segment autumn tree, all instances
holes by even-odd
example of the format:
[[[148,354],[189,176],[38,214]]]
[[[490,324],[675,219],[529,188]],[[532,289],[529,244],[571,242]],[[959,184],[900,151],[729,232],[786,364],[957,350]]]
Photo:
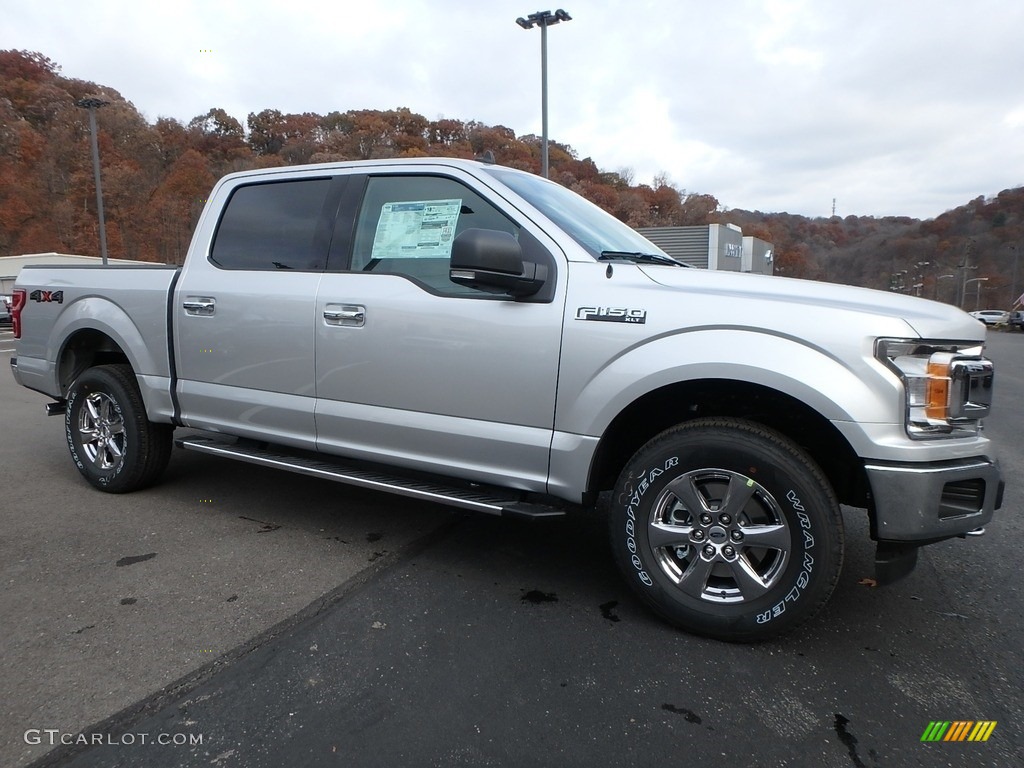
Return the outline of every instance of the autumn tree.
[[[153,195],[150,208],[150,218],[159,237],[160,246],[158,256],[165,263],[182,263],[193,231],[215,180],[206,159],[197,150],[189,149],[178,158]]]
[[[252,153],[245,141],[245,132],[241,123],[220,108],[211,108],[207,113],[194,117],[186,126],[190,148],[209,158],[214,169],[220,174],[249,167],[244,163],[237,163],[252,157]]]

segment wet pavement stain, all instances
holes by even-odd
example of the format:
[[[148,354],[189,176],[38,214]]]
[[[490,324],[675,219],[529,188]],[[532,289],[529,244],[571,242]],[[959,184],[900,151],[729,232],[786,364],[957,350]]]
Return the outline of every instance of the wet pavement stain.
[[[88,625],[72,632],[70,634],[81,634],[90,629],[95,628],[96,625]]]
[[[603,617],[612,623],[621,621],[621,618],[617,614],[613,613],[613,609],[618,605],[618,601],[610,601],[599,605]]]
[[[556,593],[547,593],[537,590],[530,590],[522,595],[521,600],[533,604],[537,604],[557,602],[558,600]]]
[[[239,516],[239,518],[247,521],[259,523],[261,526],[257,533],[271,532],[280,529],[282,526],[278,524],[271,523],[244,516]]]
[[[157,553],[156,552],[143,555],[123,557],[116,562],[116,567],[123,567],[146,561],[156,557]]]
[[[226,602],[230,603],[238,600],[238,596],[239,595],[235,594],[226,599]]]
[[[664,703],[661,708],[666,711],[670,712],[674,714],[682,714],[687,722],[700,725],[703,719],[691,710],[684,707],[677,707],[668,703]]]
[[[835,712],[834,728],[841,743],[846,746],[851,759],[856,768],[866,768],[866,766],[857,753],[857,746],[858,742],[857,738],[846,729],[850,721],[841,714]]]
[[[120,605],[132,605],[138,602],[136,598],[127,597],[120,600]]]

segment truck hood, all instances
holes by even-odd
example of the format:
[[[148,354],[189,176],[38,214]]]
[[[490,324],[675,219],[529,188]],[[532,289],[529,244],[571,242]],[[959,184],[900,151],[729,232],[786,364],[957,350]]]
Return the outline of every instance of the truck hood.
[[[639,268],[650,279],[660,285],[692,294],[718,295],[724,300],[753,299],[791,306],[802,306],[846,311],[902,320],[922,338],[935,339],[985,341],[985,325],[957,308],[930,300],[883,291],[815,281],[728,272],[643,265]]]

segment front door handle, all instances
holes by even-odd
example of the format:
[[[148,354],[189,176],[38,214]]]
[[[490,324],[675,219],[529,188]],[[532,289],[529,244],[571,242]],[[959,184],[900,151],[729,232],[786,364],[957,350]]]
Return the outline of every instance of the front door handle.
[[[327,325],[350,327],[361,327],[365,325],[365,307],[356,305],[345,305],[327,304],[323,312],[323,316]]]
[[[189,296],[184,299],[183,306],[186,314],[193,316],[211,316],[215,314],[215,298],[211,297],[201,297]]]

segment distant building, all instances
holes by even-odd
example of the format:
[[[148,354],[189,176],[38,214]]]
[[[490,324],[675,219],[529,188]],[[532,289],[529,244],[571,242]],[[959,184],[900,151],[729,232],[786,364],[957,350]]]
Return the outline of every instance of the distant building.
[[[640,227],[638,231],[670,255],[694,267],[716,270],[773,274],[774,263],[772,244],[754,237],[744,237],[740,228],[732,224],[714,224],[703,226],[665,227]]]
[[[772,275],[774,271],[774,249],[772,243],[750,236],[744,236],[742,240],[743,244],[743,262],[742,271],[758,274]]]
[[[0,257],[0,294],[10,294],[18,275],[23,267],[27,265],[94,265],[101,266],[103,261],[100,257],[66,254],[46,253]],[[152,264],[152,262],[145,262],[110,258],[107,265],[128,264]]]

